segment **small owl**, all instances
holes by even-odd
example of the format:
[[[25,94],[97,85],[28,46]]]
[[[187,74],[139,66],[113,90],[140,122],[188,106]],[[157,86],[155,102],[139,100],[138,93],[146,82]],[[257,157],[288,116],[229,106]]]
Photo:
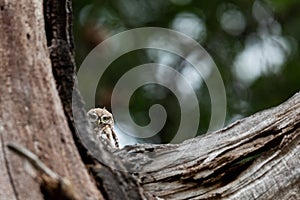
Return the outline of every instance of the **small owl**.
[[[114,131],[114,122],[112,114],[104,108],[95,108],[90,110],[89,110],[87,114],[88,118],[92,125],[96,135],[99,140],[109,144],[111,147],[115,148],[119,148],[119,144],[118,139]]]

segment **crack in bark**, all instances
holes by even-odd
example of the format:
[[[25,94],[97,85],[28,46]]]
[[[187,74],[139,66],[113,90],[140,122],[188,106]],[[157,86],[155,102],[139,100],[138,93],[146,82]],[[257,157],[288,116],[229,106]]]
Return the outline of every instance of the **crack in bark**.
[[[12,174],[10,170],[11,170],[9,164],[6,151],[6,144],[5,146],[4,141],[3,134],[0,134],[1,136],[1,140],[2,150],[5,164],[5,166],[7,170],[8,175],[10,183],[12,187],[14,195],[15,196],[17,200],[19,200],[19,196],[15,185],[13,179]]]
[[[255,195],[262,194],[262,190],[257,189],[262,186],[269,190],[269,185],[264,185],[260,180],[267,184],[268,180],[273,184],[273,179],[279,181],[275,177],[271,177],[272,173],[277,175],[286,184],[280,183],[282,187],[286,187],[293,183],[287,181],[287,177],[294,177],[297,182],[297,177],[294,170],[286,171],[289,169],[295,169],[295,163],[299,163],[298,153],[291,150],[297,148],[294,143],[300,139],[299,133],[300,121],[300,94],[298,93],[279,106],[262,111],[251,116],[238,121],[219,131],[213,133],[188,140],[180,144],[166,147],[162,145],[137,145],[125,148],[114,153],[123,159],[131,162],[128,166],[134,169],[139,169],[137,175],[146,191],[149,191],[158,196],[169,199],[219,199],[229,197],[235,199],[242,197],[249,197],[253,194]],[[244,191],[247,194],[241,194],[245,187],[250,188],[253,193]],[[282,161],[285,157],[289,163],[286,167]],[[177,151],[181,152],[185,152],[183,156],[178,155]],[[264,197],[270,195],[266,189]],[[199,150],[197,144],[203,144]],[[151,147],[153,147],[153,151],[147,152]],[[291,188],[295,188],[294,184]]]

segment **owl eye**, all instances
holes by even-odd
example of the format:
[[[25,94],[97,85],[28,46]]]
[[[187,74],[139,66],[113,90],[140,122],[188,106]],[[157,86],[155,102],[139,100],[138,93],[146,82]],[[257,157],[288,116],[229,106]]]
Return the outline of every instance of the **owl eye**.
[[[89,120],[94,121],[96,121],[98,117],[95,113],[88,113],[88,116]]]
[[[103,116],[102,119],[102,121],[106,122],[110,120],[112,118],[109,116]]]

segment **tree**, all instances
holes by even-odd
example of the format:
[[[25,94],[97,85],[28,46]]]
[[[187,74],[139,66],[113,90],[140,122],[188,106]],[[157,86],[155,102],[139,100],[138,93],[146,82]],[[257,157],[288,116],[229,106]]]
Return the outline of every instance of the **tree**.
[[[71,100],[75,77],[75,69],[72,36],[70,1],[46,0],[43,5],[41,1],[31,0],[24,5],[20,2],[2,2],[0,6],[0,27],[1,31],[0,100],[1,115],[0,120],[1,146],[0,155],[0,199],[51,199],[53,194],[48,193],[51,188],[51,177],[46,178],[41,174],[30,176],[23,167],[25,161],[9,150],[6,145],[13,142],[29,149],[48,167],[71,182],[73,190],[77,199],[149,199],[157,197],[169,199],[220,199],[224,198],[237,199],[282,199],[299,198],[300,173],[298,169],[300,158],[299,154],[300,128],[300,94],[297,94],[285,103],[277,107],[261,112],[237,122],[219,131],[189,140],[177,145],[134,145],[112,153],[103,145],[95,142],[89,129],[79,92],[74,88],[77,99],[73,112],[77,118],[73,119]],[[74,120],[78,120],[79,127],[74,127]]]

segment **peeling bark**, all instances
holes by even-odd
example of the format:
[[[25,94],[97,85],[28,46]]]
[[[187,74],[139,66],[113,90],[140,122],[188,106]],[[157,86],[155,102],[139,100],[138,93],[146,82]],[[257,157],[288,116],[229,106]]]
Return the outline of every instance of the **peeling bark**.
[[[126,161],[132,162],[127,167],[132,172],[137,174],[145,191],[149,192],[165,199],[288,199],[300,199],[300,110],[300,92],[286,102],[277,107],[260,112],[236,122],[221,130],[191,139],[177,145],[141,145],[129,146],[115,153]]]

